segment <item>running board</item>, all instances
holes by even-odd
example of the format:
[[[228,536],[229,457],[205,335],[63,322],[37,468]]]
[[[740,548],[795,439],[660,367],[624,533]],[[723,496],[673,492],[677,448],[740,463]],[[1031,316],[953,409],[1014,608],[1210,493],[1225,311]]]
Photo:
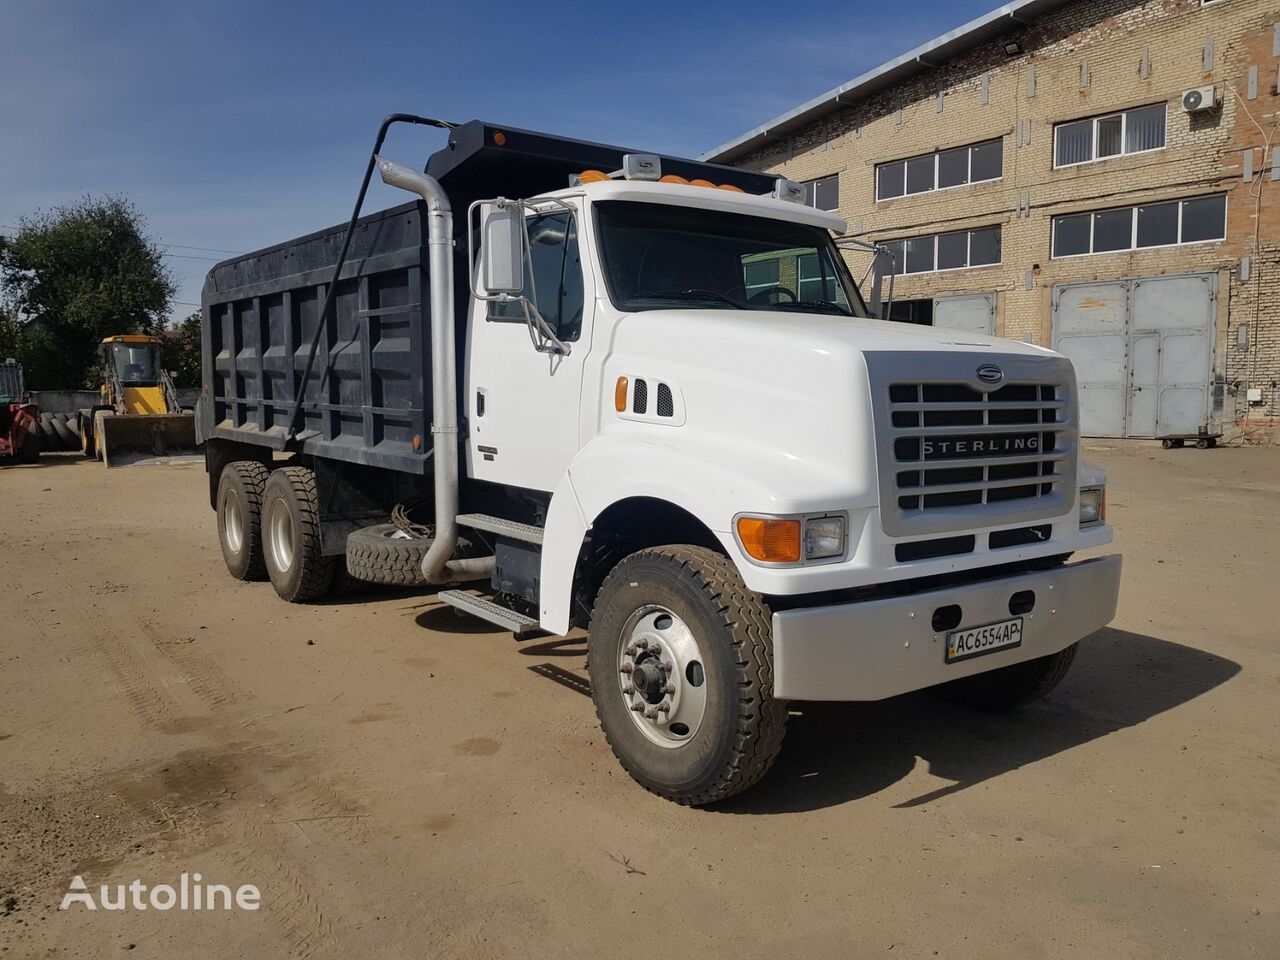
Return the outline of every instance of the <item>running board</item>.
[[[456,516],[457,523],[470,528],[538,545],[543,544],[543,528],[532,525],[484,514],[467,514]]]
[[[439,599],[452,607],[509,630],[515,635],[516,639],[523,639],[543,632],[537,620],[494,601],[475,594],[459,590],[445,590],[437,594]]]

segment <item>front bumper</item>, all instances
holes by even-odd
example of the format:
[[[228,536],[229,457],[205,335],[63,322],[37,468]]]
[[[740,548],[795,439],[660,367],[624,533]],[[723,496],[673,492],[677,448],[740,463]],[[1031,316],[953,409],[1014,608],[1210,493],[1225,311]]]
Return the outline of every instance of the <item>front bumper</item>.
[[[1122,557],[1111,555],[1041,571],[886,599],[779,611],[772,618],[775,696],[784,699],[845,701],[878,700],[1057,652],[1108,624],[1116,613]],[[955,603],[962,608],[961,628],[1009,619],[1010,596],[1025,589],[1035,592],[1035,607],[1024,615],[1023,640],[1017,647],[950,664],[944,660],[945,634],[933,631],[932,619],[935,609]]]

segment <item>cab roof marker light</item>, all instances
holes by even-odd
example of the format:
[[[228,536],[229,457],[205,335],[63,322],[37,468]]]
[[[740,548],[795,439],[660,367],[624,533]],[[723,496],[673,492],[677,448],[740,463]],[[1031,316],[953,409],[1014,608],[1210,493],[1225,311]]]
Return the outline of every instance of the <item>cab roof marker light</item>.
[[[772,196],[777,199],[803,204],[805,200],[805,190],[803,185],[780,176],[776,180]]]
[[[646,181],[658,181],[662,178],[661,161],[659,156],[651,154],[629,154],[623,156],[622,176],[627,180]]]

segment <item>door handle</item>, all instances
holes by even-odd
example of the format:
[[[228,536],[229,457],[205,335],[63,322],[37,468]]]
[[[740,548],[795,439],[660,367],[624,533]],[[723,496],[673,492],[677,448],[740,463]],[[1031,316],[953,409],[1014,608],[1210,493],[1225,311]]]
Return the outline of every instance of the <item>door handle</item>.
[[[485,412],[485,395],[482,390],[477,390],[476,395],[476,414],[478,418],[484,416]]]

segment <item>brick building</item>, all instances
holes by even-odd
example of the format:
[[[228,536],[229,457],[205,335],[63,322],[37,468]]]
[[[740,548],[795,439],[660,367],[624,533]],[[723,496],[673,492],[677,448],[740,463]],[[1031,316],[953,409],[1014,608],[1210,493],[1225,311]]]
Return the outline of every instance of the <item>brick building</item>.
[[[1228,435],[1274,439],[1280,411],[1280,5],[1274,0],[1025,0],[1008,4],[778,117],[706,155],[705,159],[773,172],[806,183],[810,203],[838,211],[858,236],[889,245],[898,261],[892,318],[992,333],[1058,348],[1076,360],[1085,433],[1102,436],[1183,437],[1219,423]],[[849,255],[857,276],[867,263]]]

